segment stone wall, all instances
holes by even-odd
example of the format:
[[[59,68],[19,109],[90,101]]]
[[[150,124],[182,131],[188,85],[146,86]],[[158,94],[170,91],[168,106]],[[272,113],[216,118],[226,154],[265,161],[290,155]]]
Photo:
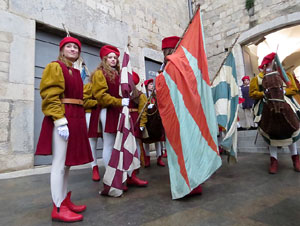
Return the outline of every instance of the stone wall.
[[[226,1],[220,0],[195,0],[193,5],[201,4],[203,23],[206,42],[207,55],[208,59],[209,73],[211,78],[215,75],[226,55],[225,48],[231,47],[239,32],[241,35],[233,51],[237,62],[237,69],[239,78],[243,76],[243,60],[240,47],[243,43],[246,43],[250,33],[253,33],[254,36],[285,26],[292,24],[300,24],[299,16],[300,6],[300,0],[255,0],[254,11],[254,15],[250,16],[245,8],[245,0],[230,0]],[[247,34],[247,38],[242,34]]]
[[[0,10],[1,23],[0,24],[0,135],[0,172],[14,169],[18,169],[32,167],[33,157],[33,122],[34,86],[34,56],[35,22],[32,20],[12,14],[8,12]]]
[[[39,0],[0,0],[0,124],[0,172],[15,170],[33,167],[33,156],[34,148],[33,144],[34,128],[34,78],[36,22],[59,30],[63,30],[62,22],[66,25],[71,33],[103,43],[114,45],[123,50],[129,41],[131,56],[133,67],[143,79],[145,75],[145,57],[158,61],[163,61],[161,50],[161,40],[166,36],[176,35],[180,36],[188,23],[188,5],[186,0],[155,1],[133,0],[53,0],[49,1]]]

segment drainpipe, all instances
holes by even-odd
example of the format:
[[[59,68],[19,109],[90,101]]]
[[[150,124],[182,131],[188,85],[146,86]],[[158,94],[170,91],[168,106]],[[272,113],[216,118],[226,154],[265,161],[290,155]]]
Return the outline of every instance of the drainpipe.
[[[189,15],[189,17],[190,21],[191,20],[193,16],[193,9],[192,4],[192,0],[188,0]]]

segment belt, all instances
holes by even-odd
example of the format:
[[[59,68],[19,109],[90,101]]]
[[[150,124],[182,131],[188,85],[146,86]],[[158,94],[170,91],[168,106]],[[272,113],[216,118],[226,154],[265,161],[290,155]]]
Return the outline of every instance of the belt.
[[[138,112],[138,109],[136,108],[129,108],[129,112]]]
[[[68,98],[64,98],[60,100],[62,101],[61,102],[64,104],[70,104],[83,105],[83,100],[79,99]]]

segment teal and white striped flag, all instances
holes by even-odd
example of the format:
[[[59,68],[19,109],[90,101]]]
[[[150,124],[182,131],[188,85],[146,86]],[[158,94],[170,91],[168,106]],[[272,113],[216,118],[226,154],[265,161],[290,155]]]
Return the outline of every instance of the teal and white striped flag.
[[[239,89],[237,81],[237,76],[235,62],[234,57],[231,52],[226,59],[225,62],[216,78],[213,82],[212,86],[212,90],[215,108],[217,119],[218,125],[225,129],[225,136],[222,141],[219,145],[224,149],[229,152],[230,156],[237,160],[237,121],[238,111],[239,93]]]

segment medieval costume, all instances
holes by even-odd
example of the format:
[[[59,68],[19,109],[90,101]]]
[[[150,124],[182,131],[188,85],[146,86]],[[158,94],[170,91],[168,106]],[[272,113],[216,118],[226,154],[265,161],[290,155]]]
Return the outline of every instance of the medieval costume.
[[[83,83],[79,71],[71,66],[78,59],[81,49],[81,44],[79,40],[72,37],[66,37],[60,43],[60,53],[58,60],[47,65],[43,72],[40,87],[40,93],[42,100],[42,110],[45,116],[43,122],[36,152],[36,155],[53,155],[51,174],[51,191],[53,203],[52,219],[68,222],[79,221],[83,219],[82,215],[77,213],[86,210],[86,205],[76,206],[70,200],[71,192],[67,193],[67,187],[69,171],[71,166],[88,163],[93,160],[87,134],[83,104]]]
[[[249,87],[250,78],[249,76],[245,76],[242,78],[243,84],[244,85],[240,86],[241,99],[242,97],[244,100],[242,104],[241,102],[241,106],[242,106],[239,112],[239,121],[240,127],[248,129],[250,128],[254,128],[255,126],[254,122],[253,121],[254,116],[253,113],[252,108],[254,104],[254,100],[249,97]]]
[[[97,158],[96,153],[97,141],[99,137],[102,137],[101,129],[100,116],[100,112],[101,108],[96,99],[93,97],[92,92],[92,83],[88,82],[84,87],[84,92],[83,96],[84,104],[83,104],[86,114],[86,120],[88,131],[89,142],[91,147],[92,152],[93,160],[91,163],[92,171],[92,180],[95,181],[100,181],[99,168],[97,164]]]
[[[119,94],[120,78],[120,70],[118,57],[121,55],[119,51],[115,46],[105,45],[100,50],[100,57],[102,61],[93,74],[91,78],[92,82],[92,94],[95,98],[100,106],[101,106],[100,119],[102,125],[103,143],[103,160],[106,168],[107,167],[111,157],[113,148],[115,141],[117,130],[119,114],[121,113],[121,106],[129,106],[130,102],[129,98],[121,98]],[[132,184],[139,186],[145,186],[149,182],[143,181],[136,177],[136,172],[128,172],[129,176],[128,181]]]
[[[154,142],[156,151],[157,163],[158,167],[159,166],[165,167],[165,163],[162,160],[162,150],[161,143],[164,139],[164,133],[160,117],[159,118],[159,113],[157,109],[156,101],[156,97],[154,92],[153,79],[149,79],[144,82],[144,83],[146,90],[147,96],[149,100],[147,104],[148,112],[148,119],[149,117],[148,127],[150,136],[147,140],[152,139],[151,143]],[[150,167],[150,143],[144,140],[144,147],[146,154],[145,163],[145,167]],[[155,131],[149,131],[151,130],[149,127],[151,123],[154,124],[158,123],[159,125],[158,127],[154,127]],[[158,136],[153,136],[150,132],[154,132]]]
[[[139,160],[141,155],[140,144],[140,140],[141,140],[143,136],[142,132],[143,132],[146,126],[147,120],[147,110],[143,107],[145,106],[147,102],[147,98],[143,92],[139,91],[135,87],[133,90],[133,94],[129,104],[129,108],[130,116],[131,116],[134,127],[134,135],[136,139],[136,144],[138,152],[138,154]],[[131,178],[135,178],[133,177],[129,177],[127,180],[127,185],[133,185],[137,182],[140,186],[147,185],[148,181],[141,180],[137,178],[136,177],[136,182]],[[139,83],[140,79],[138,74],[137,73],[133,71],[132,73],[133,77],[133,81],[136,86]],[[133,174],[137,173],[133,170]],[[140,119],[139,117],[140,114]]]
[[[176,46],[180,39],[180,37],[176,36],[168,36],[170,37],[165,37],[162,41],[162,49],[164,57],[164,61],[163,64],[162,64],[159,72],[162,72],[164,69],[166,65],[167,61],[166,57],[171,54],[172,54]],[[161,143],[160,142],[162,153],[163,151],[162,157],[166,158],[167,157],[167,153],[165,141],[165,136]]]
[[[299,156],[297,151],[296,142],[299,138],[299,121],[296,115],[296,111],[295,107],[288,97],[296,94],[298,90],[295,81],[293,77],[288,74],[288,81],[285,80],[280,73],[280,77],[283,83],[283,95],[283,101],[276,99],[270,99],[268,95],[271,93],[271,89],[263,88],[264,83],[263,80],[267,75],[273,76],[271,75],[273,68],[274,62],[273,62],[276,57],[276,53],[272,53],[266,56],[265,56],[259,68],[261,71],[258,75],[251,80],[249,94],[250,98],[257,100],[254,108],[255,120],[253,121],[258,122],[259,130],[264,139],[268,142],[269,146],[270,154],[270,162],[269,173],[273,174],[277,173],[278,166],[277,153],[277,147],[288,146],[291,152],[294,169],[295,171],[300,172],[300,165]],[[281,131],[281,136],[275,137],[271,135],[272,131],[270,131],[271,124],[266,130],[264,124],[265,126],[267,120],[263,117],[265,113],[268,109],[267,105],[269,102],[278,103],[286,104],[283,110],[281,106],[280,111],[290,110],[288,113],[283,112],[281,116],[288,117],[288,126],[292,125],[292,126],[296,127],[292,131],[288,138],[285,136],[291,131],[284,131],[287,127],[277,120],[277,123],[272,123],[273,128],[274,132],[276,130]],[[270,111],[270,115],[275,117],[276,108]],[[270,119],[270,116],[265,117]],[[278,88],[282,89],[281,87]]]

